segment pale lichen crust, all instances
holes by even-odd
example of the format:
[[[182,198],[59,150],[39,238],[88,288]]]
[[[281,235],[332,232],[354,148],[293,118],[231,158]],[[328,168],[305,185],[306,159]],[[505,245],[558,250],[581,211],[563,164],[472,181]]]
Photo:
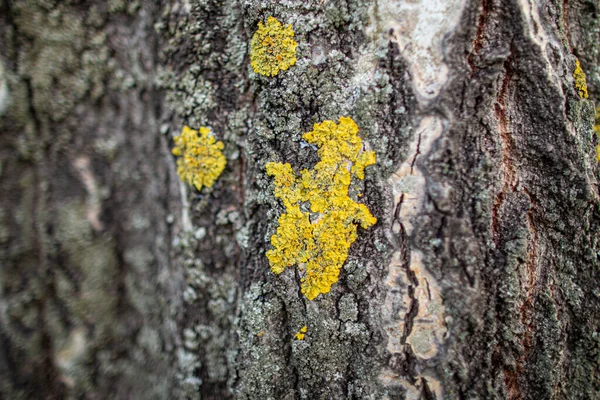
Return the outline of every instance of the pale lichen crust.
[[[223,143],[216,140],[210,129],[206,127],[202,127],[197,131],[185,126],[180,135],[174,138],[175,147],[171,150],[174,155],[179,157],[177,161],[177,172],[181,180],[186,183],[193,186],[200,191],[204,185],[206,187],[211,187],[224,169],[226,164],[226,159],[222,152],[223,147]]]
[[[253,36],[250,48],[250,54],[251,62],[254,72],[267,76],[274,76],[278,74],[280,70],[284,71],[296,63],[296,51],[297,43],[294,39],[294,32],[291,24],[284,26],[275,18],[270,16],[265,24],[258,22],[258,29]]]
[[[586,75],[581,67],[579,60],[576,60],[576,67],[573,73],[573,77],[575,80],[575,87],[577,90],[580,98],[588,98],[588,93],[586,79]]]
[[[349,197],[348,192],[352,177],[363,180],[365,166],[375,164],[377,155],[372,151],[364,151],[361,139],[358,134],[359,128],[350,117],[341,117],[338,124],[330,120],[314,125],[313,131],[302,135],[306,141],[319,147],[318,153],[320,160],[312,170],[303,169],[297,177],[290,164],[270,162],[266,166],[267,173],[274,177],[275,197],[281,199],[286,209],[285,213],[280,216],[277,231],[271,238],[272,249],[266,253],[273,272],[279,275],[286,267],[297,265],[301,273],[301,292],[310,300],[330,291],[332,285],[337,282],[339,273],[347,257],[350,246],[357,238],[357,223],[365,229],[375,224],[377,220],[370,212],[366,205],[357,203]]]

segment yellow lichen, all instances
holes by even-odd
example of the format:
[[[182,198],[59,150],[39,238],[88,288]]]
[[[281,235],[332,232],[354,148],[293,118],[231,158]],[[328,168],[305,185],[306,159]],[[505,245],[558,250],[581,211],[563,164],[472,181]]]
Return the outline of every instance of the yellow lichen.
[[[294,39],[294,32],[291,24],[284,26],[275,18],[270,16],[265,24],[258,22],[258,29],[253,36],[251,43],[250,50],[251,65],[256,73],[268,76],[274,76],[278,74],[280,70],[284,71],[296,63],[296,51],[297,43]]]
[[[295,339],[300,340],[304,340],[306,332],[307,332],[307,327],[305,324],[295,335]]]
[[[341,117],[338,124],[330,120],[314,125],[313,131],[302,135],[305,140],[319,147],[318,153],[320,160],[312,170],[303,169],[297,177],[289,164],[269,162],[266,166],[266,170],[269,175],[274,177],[274,195],[282,201],[287,211],[279,217],[277,231],[271,238],[272,249],[266,253],[273,272],[279,275],[286,267],[297,265],[301,273],[301,291],[310,300],[314,300],[319,294],[328,293],[333,283],[337,282],[339,273],[347,257],[350,246],[357,238],[357,223],[365,229],[375,224],[377,220],[365,205],[354,201],[347,195],[352,176],[363,180],[365,167],[376,162],[375,152],[363,150],[362,141],[358,134],[359,128],[350,117]]]
[[[223,144],[221,141],[217,141],[208,127],[202,127],[197,131],[185,126],[180,135],[174,138],[175,146],[172,151],[174,155],[179,157],[177,161],[177,172],[182,181],[196,187],[197,190],[201,190],[203,186],[211,187],[224,169],[226,164],[226,159],[222,152]]]
[[[580,98],[588,98],[588,95],[586,79],[586,75],[581,67],[579,60],[576,60],[576,67],[573,73],[573,77],[575,80],[575,87],[577,90]]]

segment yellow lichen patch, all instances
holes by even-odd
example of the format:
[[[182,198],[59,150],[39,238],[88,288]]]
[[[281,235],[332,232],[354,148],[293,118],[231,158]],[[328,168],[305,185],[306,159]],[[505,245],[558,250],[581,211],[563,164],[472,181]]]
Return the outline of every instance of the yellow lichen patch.
[[[576,67],[573,73],[573,77],[575,80],[575,87],[577,90],[580,98],[588,98],[588,95],[586,79],[586,75],[581,67],[579,60],[576,60]]]
[[[284,26],[275,18],[270,16],[265,24],[258,22],[258,29],[253,36],[250,48],[250,52],[251,64],[255,72],[267,76],[274,76],[278,74],[280,70],[284,71],[296,63],[296,51],[297,43],[294,39],[294,33],[291,24]]]
[[[226,164],[226,159],[222,152],[223,144],[221,141],[217,141],[208,127],[202,127],[197,131],[185,126],[180,135],[174,138],[175,146],[172,151],[174,155],[179,157],[177,161],[177,172],[182,181],[196,187],[197,190],[201,190],[203,186],[211,187],[224,169]]]
[[[358,127],[350,117],[341,117],[338,124],[330,120],[314,125],[313,131],[302,135],[305,140],[319,147],[318,153],[320,160],[312,170],[303,169],[297,177],[289,164],[267,163],[266,168],[268,174],[274,177],[275,188],[274,193],[277,198],[281,199],[287,212],[280,216],[277,231],[271,238],[272,249],[266,253],[273,272],[279,275],[286,267],[297,265],[301,273],[301,291],[309,300],[313,300],[320,294],[327,293],[338,278],[339,273],[347,257],[350,246],[357,239],[357,223],[365,229],[375,224],[377,220],[364,204],[357,203],[347,195],[352,176],[363,180],[365,167],[376,162],[375,152],[364,150]]]
[[[307,332],[307,327],[306,325],[301,328],[300,329],[295,335],[295,339],[300,340],[304,340],[306,332]]]

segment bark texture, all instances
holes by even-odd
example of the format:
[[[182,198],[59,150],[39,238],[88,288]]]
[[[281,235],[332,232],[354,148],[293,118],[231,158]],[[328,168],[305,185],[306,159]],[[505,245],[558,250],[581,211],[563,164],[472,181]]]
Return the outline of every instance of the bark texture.
[[[552,399],[600,398],[600,221],[599,166],[595,159],[594,102],[600,100],[600,5],[598,1],[454,0],[393,1],[317,0],[270,2],[255,0],[175,0],[168,2],[5,0],[0,8],[0,270],[0,394],[1,398],[378,399],[436,399],[449,398]],[[266,162],[289,162],[297,172],[318,162],[316,151],[301,139],[314,123],[351,115],[377,159],[356,189],[379,223],[360,232],[333,290],[309,302],[299,291],[299,275],[292,268],[274,276],[265,255],[284,209],[265,170]],[[210,127],[224,144],[227,167],[214,186],[198,192],[180,182],[170,150],[183,125]],[[293,26],[298,44],[296,65],[272,78],[255,74],[249,64],[249,43],[258,23],[271,15]],[[579,98],[573,77],[577,58],[587,74],[589,99]],[[306,324],[304,341],[293,337]]]

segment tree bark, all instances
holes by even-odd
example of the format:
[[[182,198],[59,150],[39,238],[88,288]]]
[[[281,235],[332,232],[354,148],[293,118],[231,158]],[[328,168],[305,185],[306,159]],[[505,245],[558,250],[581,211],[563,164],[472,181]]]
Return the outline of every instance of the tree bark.
[[[599,167],[595,157],[594,104],[600,97],[600,5],[599,1],[447,0],[314,0],[275,2],[252,0],[95,1],[3,0],[0,11],[0,276],[0,397],[10,399],[50,398],[231,399],[444,399],[467,398],[554,399],[600,398],[600,220]],[[378,220],[376,226],[361,229],[332,291],[310,301],[300,293],[299,275],[295,267],[273,275],[265,255],[285,207],[274,195],[273,179],[265,171],[266,162],[290,163],[295,172],[316,165],[318,153],[301,138],[316,123],[351,116],[366,146],[377,153],[377,165],[367,167],[365,180],[356,182],[363,202]],[[224,144],[227,167],[214,186],[198,191],[180,182],[170,148],[183,126],[208,126]],[[296,64],[272,77],[259,75],[250,67],[249,45],[258,23],[272,16],[293,27],[298,44]],[[577,58],[587,75],[589,98],[581,98],[573,76]],[[303,325],[308,328],[303,340],[294,337]]]

